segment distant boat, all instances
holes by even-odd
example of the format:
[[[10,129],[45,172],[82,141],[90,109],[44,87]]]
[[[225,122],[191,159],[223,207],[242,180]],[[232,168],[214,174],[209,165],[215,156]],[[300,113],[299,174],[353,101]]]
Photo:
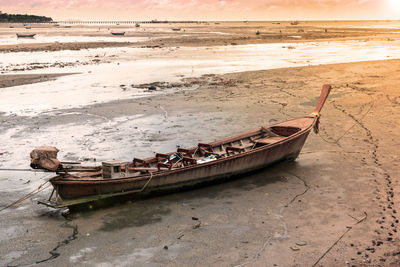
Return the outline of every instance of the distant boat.
[[[125,35],[125,32],[111,32],[112,35],[122,36]]]
[[[140,27],[140,24],[136,23],[135,26],[136,27]]]
[[[173,31],[180,31],[182,29],[180,28],[172,28]]]
[[[289,24],[294,25],[298,25],[300,23],[297,21],[293,21]]]
[[[16,36],[17,34],[17,38],[32,38],[37,34],[18,34],[17,32]]]

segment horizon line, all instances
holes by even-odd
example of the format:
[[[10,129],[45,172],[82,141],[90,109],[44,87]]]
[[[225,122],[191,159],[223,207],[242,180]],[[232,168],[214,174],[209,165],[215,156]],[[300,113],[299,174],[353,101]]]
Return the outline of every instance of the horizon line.
[[[346,22],[369,21],[387,22],[394,21],[400,21],[400,17],[399,19],[343,19],[293,19],[271,20],[182,20],[173,20],[169,19],[161,20],[156,19],[148,20],[133,20],[127,19],[123,20],[101,19],[92,19],[88,20],[74,19],[54,19],[52,23],[61,21],[82,22],[122,22],[159,22],[157,23],[165,22],[163,23],[172,22],[291,22],[295,21],[302,22]]]

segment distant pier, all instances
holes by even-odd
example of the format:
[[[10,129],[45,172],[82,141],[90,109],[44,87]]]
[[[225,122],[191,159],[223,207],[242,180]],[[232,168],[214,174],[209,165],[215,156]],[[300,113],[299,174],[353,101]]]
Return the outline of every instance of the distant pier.
[[[56,21],[52,23],[65,24],[106,24],[110,25],[127,24],[145,24],[162,23],[166,24],[173,23],[203,23],[200,21],[159,21],[155,20],[149,21],[103,21],[81,21],[69,20],[66,20],[62,21]]]
[[[142,24],[179,24],[177,23],[184,24],[193,24],[208,23],[205,21],[160,21],[156,20],[146,21],[133,21],[129,20],[121,21],[90,21],[70,20],[57,20],[59,21],[41,22],[18,22],[0,21],[0,25],[2,23],[19,23],[40,24],[59,24],[80,25],[121,25]]]

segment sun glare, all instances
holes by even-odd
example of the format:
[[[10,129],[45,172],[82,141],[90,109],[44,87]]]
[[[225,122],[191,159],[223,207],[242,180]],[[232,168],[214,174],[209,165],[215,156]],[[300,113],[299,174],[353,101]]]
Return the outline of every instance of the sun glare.
[[[400,11],[400,1],[398,0],[387,0],[387,2],[390,8],[397,12],[398,11]]]

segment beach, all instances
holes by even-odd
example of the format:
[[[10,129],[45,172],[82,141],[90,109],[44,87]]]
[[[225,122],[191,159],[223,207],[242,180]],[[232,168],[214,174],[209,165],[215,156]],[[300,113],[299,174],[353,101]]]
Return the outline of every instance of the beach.
[[[264,170],[224,183],[194,190],[124,203],[98,210],[70,213],[37,205],[36,200],[47,198],[51,190],[44,191],[17,207],[3,211],[0,223],[0,266],[38,265],[43,266],[189,266],[394,266],[399,264],[398,203],[399,114],[400,96],[398,86],[400,63],[396,48],[400,35],[393,22],[357,22],[302,23],[298,25],[248,22],[190,25],[141,25],[138,30],[133,26],[75,26],[59,29],[67,38],[65,43],[37,43],[33,40],[0,45],[4,58],[0,67],[1,133],[0,168],[27,168],[29,164],[29,151],[44,144],[57,146],[60,150],[59,157],[66,160],[102,161],[115,158],[126,160],[175,150],[177,145],[184,147],[220,139],[240,132],[310,114],[314,108],[323,84],[331,84],[333,89],[322,111],[320,133],[310,135],[299,157],[293,162],[282,162]],[[0,176],[1,194],[0,206],[5,206],[34,189],[52,175],[42,173],[2,172]],[[47,36],[50,41],[58,36],[53,26],[40,26],[35,30],[34,24],[30,31]],[[126,31],[126,38],[113,42],[108,40],[110,31]],[[0,36],[9,36],[18,26],[1,25]],[[77,35],[96,38],[95,42],[68,42]],[[268,52],[279,55],[264,62],[261,58],[269,56]],[[359,51],[345,57],[345,51]],[[171,27],[180,28],[180,32],[172,32]],[[149,91],[148,86],[155,86],[157,91]],[[253,64],[243,64],[253,59]]]

